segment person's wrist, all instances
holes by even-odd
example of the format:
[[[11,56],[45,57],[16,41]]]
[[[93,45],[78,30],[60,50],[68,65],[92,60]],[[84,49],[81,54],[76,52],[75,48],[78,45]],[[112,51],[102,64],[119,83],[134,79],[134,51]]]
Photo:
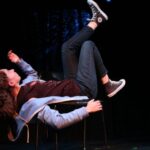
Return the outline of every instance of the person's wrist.
[[[89,114],[91,112],[89,108],[87,107],[86,106],[86,110]]]
[[[18,58],[15,63],[20,63],[22,61],[20,60],[22,59]]]

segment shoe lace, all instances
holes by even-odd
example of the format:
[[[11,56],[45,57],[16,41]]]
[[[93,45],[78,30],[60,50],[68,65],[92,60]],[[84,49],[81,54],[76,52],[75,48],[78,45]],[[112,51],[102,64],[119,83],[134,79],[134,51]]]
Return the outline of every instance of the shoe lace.
[[[97,13],[96,13],[95,8],[92,8],[92,6],[91,6],[91,10],[92,10],[92,18],[87,18],[87,21],[95,21],[97,19]],[[93,7],[94,7],[94,6]]]
[[[92,11],[93,16],[92,17],[90,20],[92,21],[96,20],[97,16],[97,11],[95,7],[95,6],[92,5],[90,6]]]

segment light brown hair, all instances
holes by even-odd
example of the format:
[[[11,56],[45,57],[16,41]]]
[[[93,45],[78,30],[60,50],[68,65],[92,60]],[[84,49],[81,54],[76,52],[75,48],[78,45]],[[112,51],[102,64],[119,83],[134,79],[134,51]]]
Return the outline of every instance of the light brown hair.
[[[0,71],[0,90],[1,88],[4,89],[8,89],[9,88],[8,79],[7,75],[2,71]]]
[[[8,90],[4,89],[0,89],[0,116],[6,117],[5,116],[13,117],[15,115],[16,111],[16,106],[14,100],[14,98]]]

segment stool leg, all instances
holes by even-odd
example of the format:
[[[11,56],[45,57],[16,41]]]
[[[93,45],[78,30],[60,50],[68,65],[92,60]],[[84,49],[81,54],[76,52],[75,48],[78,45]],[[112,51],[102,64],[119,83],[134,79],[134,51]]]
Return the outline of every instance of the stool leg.
[[[55,140],[55,150],[58,150],[58,132],[56,131],[55,138],[56,142]]]
[[[108,143],[107,138],[107,133],[105,121],[104,114],[103,110],[101,113],[102,115],[102,119],[104,132],[104,142],[106,148]]]
[[[104,133],[104,146],[99,148],[94,149],[96,150],[108,150],[108,146],[107,133],[105,121],[104,115],[104,111],[101,112],[102,117],[102,121]]]
[[[84,119],[83,126],[84,130],[83,131],[83,150],[86,150],[86,119]]]

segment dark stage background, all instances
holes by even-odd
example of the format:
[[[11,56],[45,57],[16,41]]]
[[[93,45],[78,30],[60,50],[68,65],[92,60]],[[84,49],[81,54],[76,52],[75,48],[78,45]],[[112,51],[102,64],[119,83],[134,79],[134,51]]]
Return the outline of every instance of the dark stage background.
[[[100,49],[101,54],[108,69],[110,77],[115,80],[122,78],[126,79],[127,83],[124,89],[114,97],[110,99],[108,99],[99,93],[100,97],[103,101],[105,118],[108,137],[110,140],[119,139],[149,139],[150,135],[149,106],[148,104],[149,98],[148,94],[149,85],[144,84],[149,80],[148,75],[147,59],[146,48],[146,40],[144,41],[146,32],[147,34],[144,24],[144,17],[142,23],[139,20],[140,15],[137,6],[127,2],[98,0],[97,1],[101,8],[109,15],[109,20],[101,25],[96,31],[92,38],[96,43]],[[39,73],[43,79],[50,79],[52,76],[52,72],[62,72],[60,53],[61,44],[70,37],[87,23],[86,18],[91,15],[90,10],[85,0],[81,1],[82,0],[62,0],[60,5],[58,1],[54,1],[53,5],[50,1],[42,0],[44,1],[32,1],[32,3],[25,1],[19,2],[16,7],[13,2],[9,2],[9,7],[7,3],[0,6],[4,8],[1,12],[1,20],[0,35],[1,39],[0,46],[0,68],[15,68],[20,73],[21,73],[16,66],[7,61],[7,53],[9,49],[13,49],[17,54],[31,64]],[[91,130],[91,137],[95,138],[101,133],[103,129],[97,127],[102,125],[96,122],[100,115],[95,114],[96,118],[89,119],[88,124],[88,129]]]

